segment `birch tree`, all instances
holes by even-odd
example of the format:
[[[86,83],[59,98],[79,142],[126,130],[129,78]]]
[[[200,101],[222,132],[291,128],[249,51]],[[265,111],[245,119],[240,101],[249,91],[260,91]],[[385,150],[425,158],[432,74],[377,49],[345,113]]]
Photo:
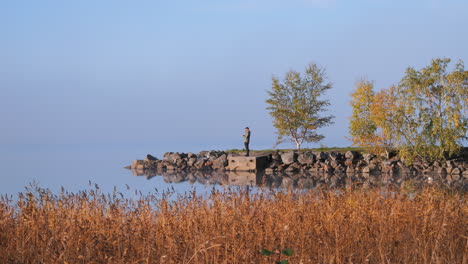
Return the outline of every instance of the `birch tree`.
[[[325,70],[312,62],[306,68],[304,73],[300,73],[292,70],[286,73],[284,78],[281,82],[276,76],[272,76],[272,89],[268,91],[269,99],[265,101],[270,106],[266,107],[273,118],[273,124],[277,131],[277,144],[290,140],[295,143],[297,149],[300,149],[302,144],[306,142],[318,142],[325,137],[318,133],[318,129],[333,123],[332,120],[335,117],[331,115],[323,116],[322,114],[330,104],[328,100],[321,99],[325,92],[333,87],[331,83],[327,82]]]

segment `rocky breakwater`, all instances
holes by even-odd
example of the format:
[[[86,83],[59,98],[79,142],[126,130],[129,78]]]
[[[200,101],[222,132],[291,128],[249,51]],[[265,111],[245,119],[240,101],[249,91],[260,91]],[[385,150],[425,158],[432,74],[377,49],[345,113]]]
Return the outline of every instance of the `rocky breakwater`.
[[[429,180],[437,178],[449,181],[460,181],[464,183],[468,178],[468,162],[462,159],[457,159],[440,162],[418,162],[408,165],[397,157],[389,159],[367,153],[360,153],[352,151],[342,152],[331,151],[327,152],[307,152],[289,151],[283,152],[278,151],[259,154],[265,161],[257,170],[270,174],[281,172],[316,174],[361,175],[384,175],[388,176],[399,175],[415,176],[424,174]],[[223,151],[203,151],[197,154],[191,153],[175,153],[171,152],[165,153],[162,160],[148,154],[144,160],[135,160],[129,168],[133,170],[152,170],[160,172],[179,172],[184,171],[188,172],[201,171],[226,171],[233,170],[234,166],[230,166],[230,160],[234,161],[234,157],[241,156]],[[251,157],[254,159],[259,157]]]
[[[197,154],[191,153],[166,152],[161,160],[149,154],[148,154],[144,160],[134,160],[129,168],[133,170],[146,170],[169,171],[201,171],[224,170],[228,165],[228,154],[223,151],[203,151]]]

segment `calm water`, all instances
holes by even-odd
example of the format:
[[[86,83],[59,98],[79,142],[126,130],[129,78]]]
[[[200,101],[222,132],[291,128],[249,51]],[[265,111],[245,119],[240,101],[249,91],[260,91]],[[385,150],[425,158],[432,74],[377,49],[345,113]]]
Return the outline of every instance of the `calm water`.
[[[263,186],[267,188],[286,188],[315,189],[323,187],[344,188],[357,185],[362,186],[386,187],[392,185],[399,187],[409,178],[420,184],[427,184],[427,177],[423,175],[417,177],[371,177],[367,178],[357,177],[347,178],[333,176],[327,177],[311,177],[303,175],[264,175],[248,173],[236,173],[232,172],[224,173],[174,173],[136,172],[123,168],[136,159],[143,159],[148,152],[160,158],[164,151],[157,151],[157,147],[151,146],[79,146],[75,145],[47,146],[43,145],[13,146],[0,146],[0,166],[2,170],[1,175],[0,194],[14,195],[25,190],[25,187],[33,183],[43,188],[47,188],[58,193],[62,187],[73,192],[90,188],[90,181],[93,187],[96,183],[103,192],[109,193],[115,189],[128,195],[136,195],[135,190],[144,193],[157,191],[162,192],[170,189],[180,194],[196,189],[198,193],[209,192],[213,187],[218,188],[223,185],[246,186]],[[466,180],[448,188],[467,189]],[[198,151],[185,148],[196,153]]]
[[[105,192],[112,192],[115,186],[119,191],[138,190],[144,193],[156,190],[162,191],[173,187],[177,193],[183,193],[190,190],[194,187],[198,189],[210,189],[211,187],[196,183],[185,182],[180,184],[167,184],[162,177],[156,177],[148,180],[144,177],[135,177],[130,170],[122,168],[130,164],[133,159],[143,159],[148,152],[162,158],[163,151],[158,151],[155,147],[141,146],[98,146],[56,145],[52,146],[40,145],[15,146],[11,145],[6,146],[2,145],[0,149],[0,162],[1,174],[0,194],[10,194],[14,195],[25,190],[24,187],[32,183],[36,183],[41,187],[57,192],[63,187],[69,191],[76,191],[89,188],[89,182],[96,184]]]

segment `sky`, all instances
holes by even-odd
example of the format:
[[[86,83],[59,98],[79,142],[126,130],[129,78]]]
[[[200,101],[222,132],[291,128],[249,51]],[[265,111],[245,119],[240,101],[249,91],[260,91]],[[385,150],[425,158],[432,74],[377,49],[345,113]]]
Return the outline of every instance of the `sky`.
[[[429,64],[432,58],[445,57],[468,62],[468,0],[355,0],[269,0],[129,1],[111,0],[51,1],[4,0],[0,5],[0,145],[42,144],[47,145],[117,145],[148,144],[168,151],[243,148],[242,135],[245,126],[252,129],[251,149],[272,148],[276,140],[275,130],[265,104],[273,75],[282,78],[288,70],[302,71],[311,62],[325,68],[328,79],[334,86],[323,98],[331,100],[328,113],[336,116],[334,124],[320,130],[326,137],[322,142],[304,145],[304,147],[347,146],[348,122],[351,111],[349,100],[356,80],[364,78],[374,81],[377,89],[399,83],[407,67],[421,68]],[[279,147],[295,147],[290,142]]]

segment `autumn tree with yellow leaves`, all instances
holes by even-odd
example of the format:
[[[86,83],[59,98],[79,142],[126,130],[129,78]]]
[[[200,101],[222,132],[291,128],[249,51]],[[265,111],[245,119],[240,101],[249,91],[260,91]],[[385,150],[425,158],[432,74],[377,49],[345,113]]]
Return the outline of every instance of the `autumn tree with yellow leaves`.
[[[430,161],[447,158],[459,152],[461,148],[463,140],[467,139],[468,121],[467,115],[468,107],[468,72],[464,70],[464,66],[462,61],[456,64],[452,72],[447,71],[451,59],[433,59],[430,65],[420,70],[409,67],[398,86],[380,90],[377,94],[373,90],[373,84],[367,81],[358,82],[352,96],[351,104],[353,113],[350,123],[350,134],[354,145],[366,147],[374,151],[388,150],[394,146],[406,161],[411,162],[418,158]]]

